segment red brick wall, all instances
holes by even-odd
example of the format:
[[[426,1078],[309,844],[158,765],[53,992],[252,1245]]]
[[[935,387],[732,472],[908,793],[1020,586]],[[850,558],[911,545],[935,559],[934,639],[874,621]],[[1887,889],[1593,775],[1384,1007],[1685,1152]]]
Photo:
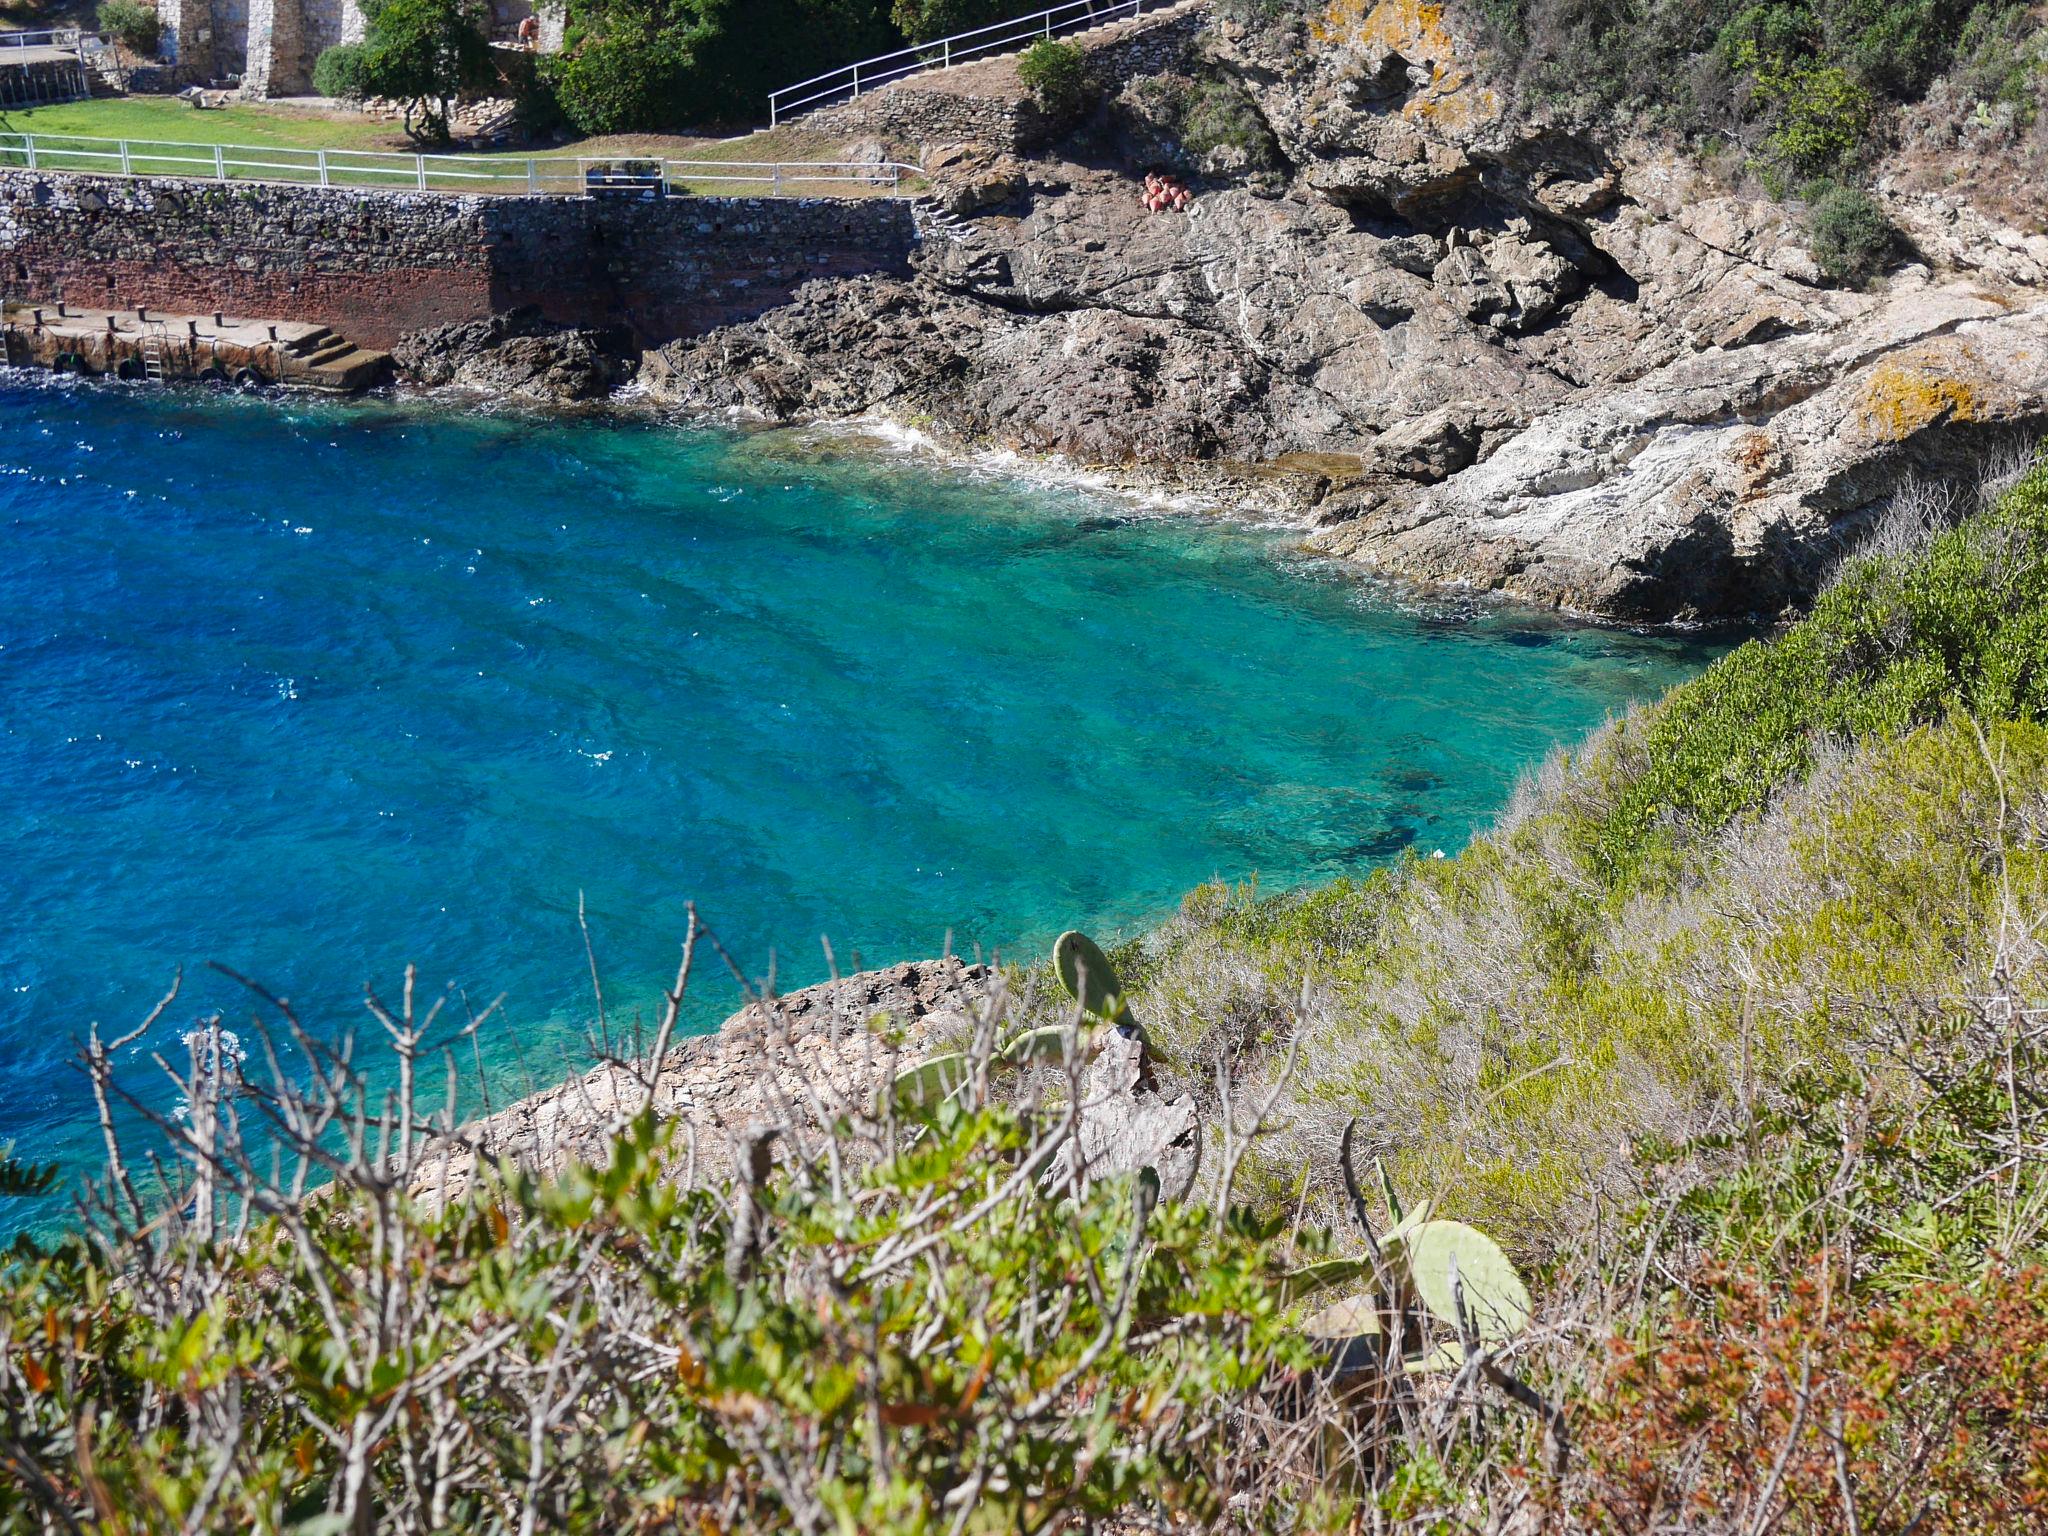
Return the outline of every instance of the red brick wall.
[[[779,305],[808,277],[904,270],[913,237],[907,205],[880,199],[849,202],[696,199],[645,203],[565,198],[483,198],[103,178],[0,171],[0,288],[10,298],[206,313],[218,309],[248,318],[304,320],[328,325],[360,344],[386,347],[408,331],[532,303],[561,322],[629,325],[646,346],[697,332]]]

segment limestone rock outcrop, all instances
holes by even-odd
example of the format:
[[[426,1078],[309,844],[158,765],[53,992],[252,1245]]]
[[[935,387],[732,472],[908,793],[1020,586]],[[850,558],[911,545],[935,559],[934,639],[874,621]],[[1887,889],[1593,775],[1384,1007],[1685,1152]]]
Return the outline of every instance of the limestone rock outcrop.
[[[2048,243],[1927,194],[1880,189],[1918,249],[1870,293],[1828,287],[1796,209],[1737,193],[1669,151],[1641,143],[1604,144],[1510,113],[1441,7],[1418,0],[1328,0],[1298,20],[1241,26],[1218,14],[1161,91],[1217,70],[1256,111],[1289,165],[1279,178],[1199,180],[1187,214],[1147,214],[1137,194],[1138,163],[1177,119],[1127,88],[1105,112],[1107,139],[1076,141],[1072,160],[1019,161],[1008,149],[945,148],[941,198],[966,224],[928,230],[908,276],[812,281],[788,305],[652,354],[643,373],[653,396],[682,406],[775,421],[890,416],[960,446],[992,445],[1187,483],[1204,466],[1217,499],[1287,505],[1321,548],[1403,576],[1473,585],[1632,623],[1769,616],[1806,600],[1847,536],[1912,473],[1952,471],[2001,436],[2048,430]]]
[[[570,403],[604,398],[633,376],[639,354],[623,331],[562,327],[550,324],[537,308],[527,307],[485,319],[436,327],[404,336],[393,350],[395,365],[409,382],[428,387],[457,387],[557,403]]]

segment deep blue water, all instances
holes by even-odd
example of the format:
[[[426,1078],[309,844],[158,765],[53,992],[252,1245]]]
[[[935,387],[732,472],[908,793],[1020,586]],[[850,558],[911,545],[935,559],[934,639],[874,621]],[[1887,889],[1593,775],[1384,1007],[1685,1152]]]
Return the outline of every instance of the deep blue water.
[[[582,891],[615,1013],[646,1004],[671,973],[691,897],[735,956],[796,986],[825,974],[820,937],[867,965],[973,946],[1029,953],[1070,923],[1114,934],[1143,926],[1212,874],[1282,886],[1462,842],[1544,749],[1697,668],[1703,647],[1568,625],[1511,608],[1409,606],[1265,532],[1132,514],[1119,504],[764,435],[464,414],[414,403],[320,404],[13,384],[0,393],[0,870],[0,1141],[79,1167],[93,1151],[84,1078],[69,1065],[89,1020],[125,1029],[183,964],[187,983],[159,1046],[214,1008],[248,1012],[208,959],[260,977],[330,1031],[364,1024],[362,984],[395,991],[408,960],[430,990],[507,999],[486,1068],[506,1091],[560,1076],[592,1012],[575,906]],[[732,981],[706,968],[691,1021],[708,1027],[735,1003]],[[158,1095],[140,1055],[131,1081]]]

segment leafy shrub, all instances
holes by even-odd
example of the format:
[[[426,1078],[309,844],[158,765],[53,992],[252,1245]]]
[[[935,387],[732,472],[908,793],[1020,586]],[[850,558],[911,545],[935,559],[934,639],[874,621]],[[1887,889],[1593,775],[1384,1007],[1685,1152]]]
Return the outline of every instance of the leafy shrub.
[[[1085,53],[1078,45],[1044,37],[1027,49],[1017,60],[1018,77],[1037,103],[1055,122],[1071,122],[1080,116],[1094,93]]]
[[[1880,274],[1899,244],[1899,232],[1875,200],[1863,188],[1825,180],[1805,188],[1806,220],[1814,255],[1824,275],[1836,283],[1861,285]]]
[[[179,1078],[189,1113],[153,1122],[160,1162],[130,1141],[89,1204],[92,1232],[17,1250],[0,1276],[0,1530],[100,1521],[108,1529],[551,1532],[697,1530],[912,1533],[1067,1529],[1141,1502],[1206,1523],[1230,1505],[1235,1529],[1297,1529],[1323,1495],[1275,1473],[1280,1443],[1317,1444],[1313,1355],[1293,1324],[1282,1281],[1328,1245],[1289,1220],[1215,1202],[1162,1200],[1156,1174],[1080,1179],[1074,1165],[1085,1041],[1070,1018],[1050,1088],[1001,1104],[967,1086],[928,1109],[848,1090],[845,1081],[775,1079],[774,1097],[816,1107],[730,1152],[653,1120],[635,1064],[613,1064],[628,1109],[604,1163],[544,1179],[507,1163],[450,1192],[449,1119],[374,1091],[341,1053],[284,1020],[256,1058],[274,1063],[261,1082],[245,1079],[203,1025]],[[380,1012],[411,1083],[433,1015]],[[986,1085],[1001,1005],[979,1020],[962,1078]],[[87,1053],[102,1105],[119,1096],[113,1064],[135,1037]],[[1292,1420],[1276,1417],[1271,1394],[1285,1389]],[[307,1199],[309,1174],[332,1181]]]
[[[696,33],[691,29],[665,24],[657,13],[637,7],[616,7],[607,12],[595,27],[566,36],[563,51],[541,62],[540,71],[565,117],[583,134],[597,135],[682,128],[692,115],[688,88]]]
[[[1623,883],[1644,866],[1676,818],[1710,830],[1759,803],[1779,781],[1805,770],[1817,734],[1896,735],[1958,706],[1990,719],[2048,719],[2048,467],[2033,472],[1995,506],[1935,541],[1923,558],[1902,569],[1873,562],[1851,567],[1808,618],[1774,641],[1751,641],[1624,729],[1630,775],[1590,833],[1604,879]]]
[[[317,94],[346,101],[358,102],[375,93],[368,83],[368,50],[363,43],[336,45],[323,51],[315,62],[312,84]]]
[[[161,28],[158,10],[137,0],[102,0],[97,12],[97,24],[101,33],[112,38],[133,54],[144,57],[153,56],[161,44]]]

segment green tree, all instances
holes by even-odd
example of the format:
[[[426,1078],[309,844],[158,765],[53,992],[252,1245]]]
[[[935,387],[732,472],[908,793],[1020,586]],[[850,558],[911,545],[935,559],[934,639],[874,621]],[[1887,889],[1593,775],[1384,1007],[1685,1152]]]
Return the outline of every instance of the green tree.
[[[563,53],[542,61],[542,75],[569,121],[585,133],[680,130],[750,120],[760,115],[773,88],[900,45],[877,0],[570,0]],[[774,50],[760,46],[764,37],[778,41]]]
[[[563,52],[543,61],[541,69],[565,117],[582,133],[597,134],[675,129],[686,125],[696,50],[707,34],[706,25],[685,7],[633,2],[573,8]]]
[[[385,0],[365,13],[368,24],[355,79],[362,94],[386,97],[399,102],[405,131],[416,142],[443,146],[450,141],[450,105],[464,93],[485,87],[496,74],[486,34],[486,14],[480,0]]]
[[[911,43],[921,43],[1001,21],[1016,13],[1016,7],[1001,0],[894,0],[890,15],[896,26]]]

